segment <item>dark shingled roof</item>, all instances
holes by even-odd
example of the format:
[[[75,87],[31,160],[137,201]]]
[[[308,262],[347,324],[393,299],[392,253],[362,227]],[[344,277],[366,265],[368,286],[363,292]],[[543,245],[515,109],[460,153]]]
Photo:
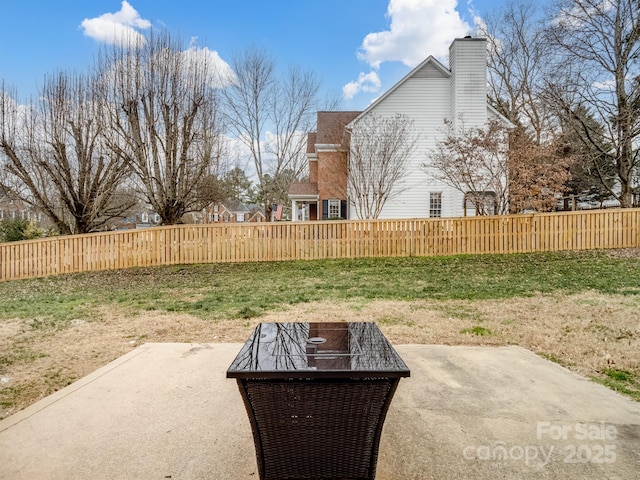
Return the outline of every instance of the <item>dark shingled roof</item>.
[[[301,182],[295,182],[290,185],[289,190],[289,195],[318,195],[318,188],[317,183]]]
[[[359,115],[362,112],[356,111],[336,111],[332,112],[317,112],[317,130],[315,142],[317,144],[340,144],[342,141],[345,126]]]

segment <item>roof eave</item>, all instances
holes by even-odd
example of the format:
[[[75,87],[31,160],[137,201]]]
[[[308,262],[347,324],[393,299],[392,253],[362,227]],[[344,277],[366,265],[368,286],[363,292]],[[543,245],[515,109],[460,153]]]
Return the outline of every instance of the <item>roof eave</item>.
[[[319,194],[314,195],[306,194],[290,194],[288,195],[291,200],[308,201],[318,201],[319,199]]]
[[[514,129],[515,125],[495,108],[488,103],[487,104],[487,110],[495,115],[505,128],[510,129]]]
[[[346,129],[351,129],[353,124],[366,115],[389,96],[392,93],[405,83],[418,71],[430,63],[431,63],[445,75],[450,78],[452,72],[448,69],[434,57],[431,55],[425,59],[425,60],[415,67],[381,96],[376,99],[363,111],[353,120],[346,125]]]

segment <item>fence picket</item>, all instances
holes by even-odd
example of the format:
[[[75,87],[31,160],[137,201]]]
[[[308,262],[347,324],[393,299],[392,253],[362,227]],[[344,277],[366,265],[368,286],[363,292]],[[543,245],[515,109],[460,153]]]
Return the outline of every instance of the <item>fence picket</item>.
[[[628,209],[486,217],[391,220],[371,220],[280,223],[166,226],[144,229],[58,237],[0,244],[0,281],[88,271],[185,263],[265,261],[299,259],[347,258],[389,256],[421,256],[596,249],[640,247],[640,209]]]

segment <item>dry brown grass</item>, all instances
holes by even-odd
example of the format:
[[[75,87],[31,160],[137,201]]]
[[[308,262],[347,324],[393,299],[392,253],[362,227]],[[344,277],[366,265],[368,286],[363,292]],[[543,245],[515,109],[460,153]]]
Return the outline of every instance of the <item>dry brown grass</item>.
[[[640,326],[638,319],[640,300],[637,296],[622,296],[584,293],[570,296],[541,296],[503,300],[477,301],[426,301],[320,302],[301,304],[251,320],[229,320],[212,322],[189,315],[148,312],[132,316],[116,310],[105,311],[101,319],[77,320],[67,329],[30,328],[26,322],[14,320],[0,322],[0,357],[5,359],[0,380],[0,419],[15,412],[93,371],[145,342],[243,342],[257,322],[308,321],[375,321],[393,344],[506,345],[515,344],[557,361],[583,376],[606,378],[601,373],[611,368],[628,371],[640,371]]]

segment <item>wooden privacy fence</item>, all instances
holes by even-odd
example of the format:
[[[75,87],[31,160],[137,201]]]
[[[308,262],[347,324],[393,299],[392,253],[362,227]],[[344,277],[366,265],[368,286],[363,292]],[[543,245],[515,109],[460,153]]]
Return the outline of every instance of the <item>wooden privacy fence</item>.
[[[158,265],[222,262],[235,262],[370,257],[413,256],[500,253],[640,247],[640,208],[524,215],[429,219],[413,219],[200,225],[183,225],[60,237],[0,244],[0,280],[38,277],[66,273]]]

